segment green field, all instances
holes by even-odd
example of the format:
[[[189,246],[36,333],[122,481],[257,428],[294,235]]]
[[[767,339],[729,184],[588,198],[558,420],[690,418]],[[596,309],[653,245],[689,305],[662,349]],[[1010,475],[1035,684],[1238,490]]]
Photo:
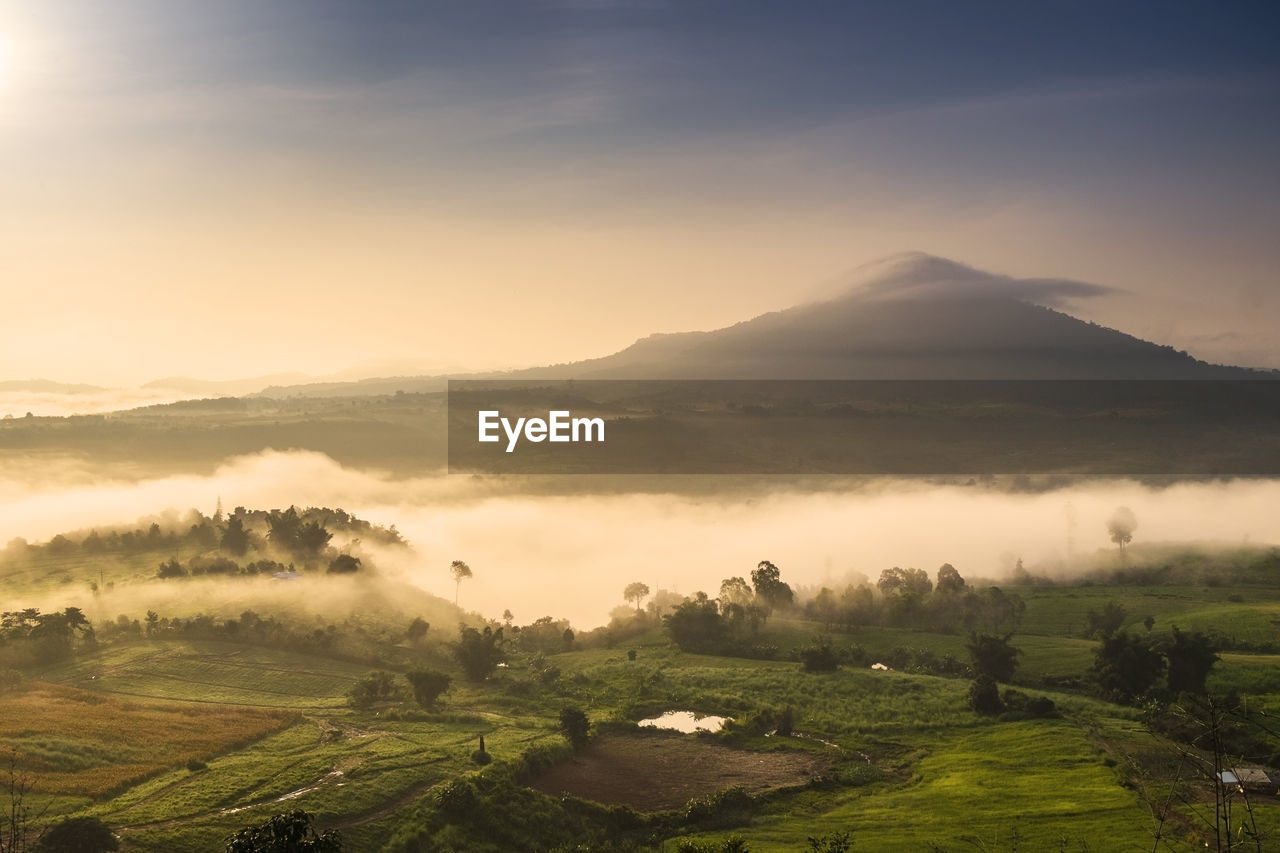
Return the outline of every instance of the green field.
[[[370,576],[306,578],[284,586],[256,576],[157,579],[155,550],[129,555],[53,554],[34,546],[0,560],[13,601],[43,600],[77,589],[97,636],[70,635],[65,647],[38,647],[10,630],[0,703],[0,728],[17,776],[30,780],[29,798],[51,822],[65,815],[92,815],[112,827],[125,851],[219,851],[232,831],[289,809],[304,808],[320,828],[340,830],[348,850],[543,850],[578,842],[599,850],[716,850],[738,836],[754,851],[807,851],[810,839],[850,834],[857,850],[1150,850],[1161,833],[1160,850],[1204,849],[1211,787],[1184,774],[1190,750],[1151,728],[1150,708],[1109,702],[1091,678],[1099,639],[1082,636],[1090,616],[1115,603],[1125,609],[1124,630],[1154,640],[1172,630],[1205,631],[1225,644],[1207,682],[1213,695],[1235,694],[1246,709],[1280,713],[1280,590],[1256,582],[1255,564],[1241,557],[1241,583],[1212,586],[1088,583],[1003,587],[1026,603],[1011,641],[1020,650],[1007,701],[1040,697],[1055,710],[1043,719],[1020,711],[981,716],[969,707],[968,633],[955,627],[895,627],[883,616],[843,632],[794,611],[773,613],[752,641],[764,657],[682,652],[654,617],[580,633],[567,647],[559,626],[507,626],[505,665],[471,682],[453,653],[458,621],[485,624],[440,600]],[[644,731],[634,721],[674,708],[724,716],[733,721],[722,735],[697,735],[735,752],[738,766],[793,752],[827,769],[812,777],[775,781],[754,795],[724,793],[712,767],[692,775],[703,792],[688,807],[653,813],[540,794],[526,786],[551,764],[572,773],[574,759],[557,727],[564,707],[579,707],[619,754],[645,757]],[[433,707],[417,707],[402,673],[423,667],[447,672],[453,685]],[[395,692],[356,708],[348,692],[374,669],[387,671]],[[823,635],[844,663],[834,672],[805,672],[797,659]],[[683,771],[663,760],[611,787],[617,798]],[[1228,761],[1265,762],[1280,752],[1280,740],[1265,735],[1240,744]],[[1273,794],[1251,800],[1258,828],[1271,833],[1280,823],[1280,803]],[[338,591],[336,611],[305,605],[319,590]],[[411,638],[405,626],[422,615],[434,626]],[[116,584],[89,596],[89,584],[106,578]],[[481,736],[490,764],[474,763]],[[143,619],[147,605],[161,609],[154,622]],[[1280,841],[1269,835],[1259,849],[1279,849]]]

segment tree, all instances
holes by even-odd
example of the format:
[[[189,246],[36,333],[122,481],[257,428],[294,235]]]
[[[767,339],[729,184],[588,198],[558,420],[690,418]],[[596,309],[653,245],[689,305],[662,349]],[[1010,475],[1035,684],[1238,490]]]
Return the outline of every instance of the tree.
[[[955,567],[948,563],[944,563],[937,571],[936,589],[938,593],[946,595],[962,592],[965,588],[966,582]]]
[[[282,550],[292,553],[296,553],[298,549],[298,535],[301,521],[297,514],[295,507],[291,506],[286,511],[272,510],[267,517],[267,523],[268,527],[267,538],[272,545]]]
[[[1175,625],[1168,640],[1162,643],[1160,647],[1167,659],[1167,685],[1170,693],[1176,696],[1183,693],[1205,696],[1207,678],[1214,664],[1220,659],[1210,638],[1201,632],[1184,634]]]
[[[1017,657],[1021,654],[1020,650],[1009,643],[1013,634],[1007,634],[1002,637],[984,634],[974,632],[967,645],[975,675],[985,675],[998,682],[1009,683],[1017,667]]]
[[[634,601],[637,614],[641,613],[641,601],[650,594],[650,589],[644,582],[633,582],[626,586],[624,590],[624,600],[630,602]]]
[[[722,580],[718,602],[722,613],[727,612],[729,608],[734,606],[745,608],[751,604],[754,594],[751,587],[744,578],[736,576]]]
[[[157,572],[157,578],[164,579],[187,576],[188,572],[175,558],[171,558],[169,561],[160,563]]]
[[[73,817],[62,821],[49,828],[42,837],[37,848],[42,853],[104,853],[118,850],[120,845],[109,827],[96,817]]]
[[[566,706],[560,711],[558,729],[576,750],[585,747],[588,741],[589,733],[589,720],[585,712],[575,706]]]
[[[1165,670],[1165,659],[1149,646],[1143,638],[1122,631],[1103,639],[1101,645],[1095,654],[1094,674],[1101,689],[1120,701],[1129,702],[1144,695],[1157,681]]]
[[[495,630],[488,626],[481,631],[463,624],[460,628],[460,639],[453,647],[455,657],[463,668],[469,680],[478,682],[485,680],[504,659],[502,628]]]
[[[349,554],[340,554],[330,562],[328,569],[328,573],[354,573],[358,572],[361,566],[361,560]]]
[[[414,617],[406,630],[406,636],[409,641],[413,643],[418,643],[426,636],[430,628],[430,623],[419,617]]]
[[[1017,630],[1026,609],[1026,602],[1016,593],[1006,593],[998,587],[993,586],[986,589],[980,597],[978,605],[991,629],[992,633],[1002,633],[1002,628],[1007,625],[1010,630]]]
[[[1087,614],[1086,636],[1093,638],[1103,638],[1111,636],[1121,628],[1127,619],[1127,612],[1123,605],[1112,601],[1107,603],[1101,613],[1090,610]]]
[[[888,597],[894,594],[920,599],[928,595],[934,586],[924,570],[911,568],[905,569],[894,567],[881,572],[877,585],[882,594]]]
[[[455,604],[457,606],[460,589],[460,585],[463,580],[473,577],[473,572],[466,562],[459,560],[455,560],[451,562],[450,569],[452,575],[455,580]]]
[[[301,809],[290,812],[278,814],[257,825],[243,828],[235,833],[226,844],[226,853],[341,853],[342,843],[338,832],[334,829],[317,836],[313,826],[313,816]]]
[[[241,517],[233,515],[228,520],[220,541],[220,545],[223,550],[235,555],[244,555],[248,550],[250,541],[248,532],[246,531]]]
[[[829,587],[822,587],[811,603],[812,614],[822,621],[825,630],[829,630],[838,616],[839,608],[835,593]]]
[[[331,533],[318,522],[311,521],[302,525],[297,531],[297,552],[304,556],[316,556],[327,546],[332,537]]]
[[[765,605],[769,609],[790,607],[794,600],[794,593],[789,585],[781,581],[779,568],[768,560],[760,562],[751,575],[752,584],[756,595]]]
[[[1122,553],[1125,547],[1132,539],[1133,533],[1138,525],[1136,517],[1132,510],[1127,507],[1122,506],[1117,508],[1108,522],[1107,529],[1111,541],[1118,545]]]
[[[683,650],[698,652],[710,652],[719,649],[724,637],[724,624],[715,601],[708,598],[704,592],[697,592],[694,597],[683,602],[671,613],[663,617],[666,630],[676,644]]]
[[[442,693],[447,691],[452,681],[448,675],[434,670],[424,669],[408,671],[405,676],[412,688],[415,700],[422,708],[431,708]]]

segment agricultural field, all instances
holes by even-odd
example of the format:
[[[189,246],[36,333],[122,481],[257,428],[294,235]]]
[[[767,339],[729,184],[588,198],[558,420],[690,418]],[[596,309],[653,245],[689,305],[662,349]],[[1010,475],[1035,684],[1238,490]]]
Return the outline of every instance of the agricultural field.
[[[137,531],[133,553],[84,554],[36,543],[0,560],[11,594],[45,602],[78,589],[84,609],[6,611],[0,731],[23,803],[50,824],[70,815],[97,818],[112,829],[123,851],[219,851],[233,832],[297,808],[309,813],[316,829],[340,832],[346,851],[598,849],[683,851],[839,849],[847,836],[858,850],[1150,850],[1200,850],[1209,836],[1215,788],[1193,771],[1209,754],[1168,716],[1185,700],[1159,692],[1126,702],[1100,688],[1095,663],[1105,636],[1125,634],[1150,645],[1177,629],[1218,643],[1206,690],[1260,712],[1280,712],[1280,590],[1257,582],[1270,553],[1239,558],[1241,583],[1029,583],[922,598],[909,608],[884,591],[846,597],[872,606],[858,620],[816,611],[821,595],[750,622],[712,600],[687,599],[666,618],[642,608],[617,614],[607,628],[575,632],[552,618],[522,625],[491,621],[368,572],[333,575],[327,551],[286,545],[274,526],[289,516],[244,511],[248,544],[231,568],[209,561],[216,550]],[[1015,665],[999,683],[998,710],[976,713],[973,637],[959,621],[967,612],[977,624],[1015,614],[992,639],[1013,646]],[[637,722],[672,709],[727,718],[720,732],[681,734],[637,727]],[[1279,848],[1280,800],[1260,793],[1248,802],[1258,850]],[[1271,764],[1280,742],[1268,733],[1234,741],[1222,760]],[[283,584],[242,567],[293,556],[301,576]],[[679,612],[713,617],[720,633],[700,636],[676,629]],[[229,523],[202,517],[173,523],[188,536]],[[443,678],[440,692],[417,694],[414,673]],[[567,708],[583,713],[580,737],[563,722]],[[155,575],[160,552],[181,569]],[[216,578],[189,572],[207,565],[222,566]],[[346,517],[308,509],[297,519]],[[1109,613],[1116,625],[1087,633]]]

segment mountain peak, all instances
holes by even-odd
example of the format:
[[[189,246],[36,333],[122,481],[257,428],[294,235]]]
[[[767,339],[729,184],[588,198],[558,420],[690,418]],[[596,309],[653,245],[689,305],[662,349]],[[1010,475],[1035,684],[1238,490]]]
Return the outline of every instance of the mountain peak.
[[[904,299],[1013,299],[1045,306],[1060,306],[1072,300],[1095,297],[1118,292],[1115,288],[1075,280],[1056,278],[1019,278],[985,271],[945,258],[918,251],[894,254],[861,266],[854,271],[853,282],[834,298],[870,301]]]

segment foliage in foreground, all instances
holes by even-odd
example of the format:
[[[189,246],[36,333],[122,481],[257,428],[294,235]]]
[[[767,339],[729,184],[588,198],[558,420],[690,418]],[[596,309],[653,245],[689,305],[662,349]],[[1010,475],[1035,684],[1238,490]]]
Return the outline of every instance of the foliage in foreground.
[[[342,853],[342,844],[339,832],[332,830],[318,835],[312,826],[313,816],[301,809],[290,812],[278,814],[255,826],[245,827],[234,834],[227,842],[226,853]]]

